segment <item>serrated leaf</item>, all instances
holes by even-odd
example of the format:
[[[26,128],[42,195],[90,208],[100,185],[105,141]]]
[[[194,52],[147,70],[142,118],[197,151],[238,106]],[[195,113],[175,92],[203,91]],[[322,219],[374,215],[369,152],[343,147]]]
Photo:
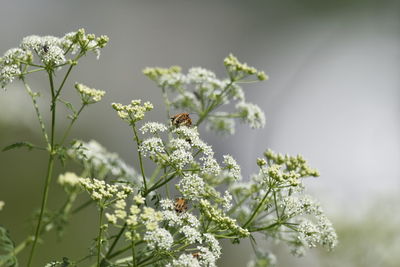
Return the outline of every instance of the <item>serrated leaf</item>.
[[[3,152],[6,151],[18,148],[26,147],[29,150],[31,150],[36,147],[31,143],[27,142],[19,142],[12,144],[2,149]]]

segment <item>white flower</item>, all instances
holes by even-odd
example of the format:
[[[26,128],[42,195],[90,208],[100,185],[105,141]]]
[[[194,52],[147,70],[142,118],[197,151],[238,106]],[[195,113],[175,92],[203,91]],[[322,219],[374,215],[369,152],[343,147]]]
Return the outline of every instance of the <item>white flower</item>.
[[[238,109],[239,114],[243,121],[244,121],[250,125],[250,127],[255,128],[263,128],[265,125],[265,115],[263,111],[256,105],[251,103],[241,102],[240,102],[236,105],[236,109]]]
[[[0,70],[0,84],[3,89],[5,86],[13,81],[15,77],[21,74],[21,72],[18,66],[19,65],[9,65],[3,66]]]
[[[5,202],[4,201],[0,201],[0,212],[2,210],[5,205]]]
[[[189,243],[192,244],[196,243],[197,242],[201,243],[202,241],[201,235],[199,231],[196,229],[192,227],[185,225],[179,229],[179,232],[183,234],[186,238]]]
[[[63,186],[68,185],[72,187],[77,186],[75,185],[79,184],[79,178],[75,173],[71,172],[67,172],[64,174],[60,174],[58,179],[58,183]]]
[[[144,239],[147,243],[149,248],[152,249],[157,249],[166,250],[170,249],[173,243],[173,238],[172,236],[166,229],[162,228],[158,228],[153,231],[147,231],[144,236],[143,241]]]
[[[164,199],[160,200],[160,205],[163,210],[172,210],[174,207],[174,201],[170,199]]]
[[[225,191],[224,196],[222,200],[223,200],[222,205],[225,211],[229,210],[232,206],[232,195],[227,191]]]
[[[142,152],[143,156],[152,155],[157,155],[157,153],[163,153],[164,151],[164,145],[162,139],[161,139],[157,137],[150,137],[152,138],[145,139],[141,144],[138,150]]]
[[[209,233],[205,233],[204,235],[203,233],[204,241],[209,244],[208,245],[210,249],[216,258],[219,258],[221,254],[221,247],[217,239],[213,235]]]
[[[178,190],[182,193],[185,198],[192,200],[196,200],[201,199],[201,198],[205,193],[205,185],[204,181],[201,177],[196,174],[185,174],[180,181],[177,186]]]
[[[238,165],[236,161],[232,156],[228,155],[224,155],[223,158],[223,164],[225,165],[224,169],[227,169],[229,173],[230,177],[231,176],[236,180],[241,180],[242,176],[241,175],[241,169],[239,165]]]
[[[200,252],[199,251],[200,257],[199,261],[201,265],[202,266],[213,267],[217,267],[216,262],[218,258],[207,248],[198,246],[197,248]]]
[[[224,135],[233,135],[235,132],[235,122],[233,118],[227,118],[223,116],[228,116],[229,114],[225,112],[215,112],[214,116],[210,116],[208,119],[206,127],[208,131],[214,131],[218,133],[220,133]]]
[[[113,214],[105,213],[105,215],[107,219],[109,222],[109,223],[114,224],[118,223],[117,222],[117,216]]]
[[[138,175],[133,168],[127,165],[116,153],[112,153],[108,151],[100,144],[96,140],[92,140],[88,142],[76,141],[72,148],[68,152],[69,155],[80,162],[82,165],[87,166],[95,170],[101,170],[102,174],[110,173],[113,176],[117,178],[124,178],[136,184],[140,184]]]
[[[139,195],[135,195],[133,198],[133,200],[134,200],[136,204],[144,204],[145,198]]]
[[[167,128],[164,124],[156,122],[147,122],[140,128],[140,132],[141,130],[142,134],[144,134],[148,132],[152,134],[154,134],[158,132],[163,132],[167,130]]]
[[[173,259],[172,263],[167,264],[166,267],[201,267],[201,266],[198,260],[191,254],[181,254],[178,259]]]
[[[105,94],[105,91],[94,89],[82,84],[78,83],[76,84],[75,85],[76,90],[77,89],[81,96],[82,101],[85,103],[89,104],[99,102]]]
[[[201,168],[201,172],[204,174],[211,174],[216,176],[220,174],[221,169],[217,161],[211,156],[207,156],[205,157],[201,157],[200,160],[203,161],[202,167]]]

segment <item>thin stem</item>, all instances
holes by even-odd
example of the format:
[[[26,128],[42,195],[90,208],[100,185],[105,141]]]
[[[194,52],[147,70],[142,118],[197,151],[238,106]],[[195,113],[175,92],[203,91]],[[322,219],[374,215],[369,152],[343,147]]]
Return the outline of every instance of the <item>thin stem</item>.
[[[134,267],[137,267],[136,261],[135,248],[135,241],[134,243],[135,231],[133,230],[131,231],[132,239],[131,243],[132,249],[132,262]]]
[[[149,190],[145,192],[144,197],[148,195],[151,192],[167,183],[175,177],[177,173],[176,172],[168,178],[166,179],[162,182],[158,184],[152,186]]]
[[[67,71],[66,75],[65,75],[63,80],[59,88],[56,93],[55,98],[57,98],[61,92],[62,89],[72,69],[74,65],[70,65],[69,69]]]
[[[93,200],[90,199],[73,210],[71,213],[74,214],[85,208],[94,202],[93,201]]]
[[[140,140],[138,136],[138,134],[134,123],[132,126],[134,132],[135,140],[137,144],[137,148],[139,160],[140,168],[143,180],[144,189],[144,193],[148,192],[147,191],[147,186],[144,169],[141,152],[139,148],[140,148]]]
[[[250,232],[255,232],[267,230],[276,226],[280,225],[280,223],[278,222],[276,222],[268,226],[264,227],[249,229],[247,230]]]
[[[102,232],[103,228],[102,225],[103,211],[104,211],[103,207],[100,207],[99,224],[98,245],[97,243],[97,266],[100,267],[100,262],[101,246]]]
[[[82,104],[81,108],[75,113],[72,119],[65,132],[64,133],[64,134],[60,142],[60,145],[63,145],[72,127],[75,122],[86,105],[84,104]]]
[[[52,96],[51,109],[52,118],[51,119],[51,124],[50,147],[50,152],[45,183],[43,195],[41,204],[41,208],[39,217],[32,246],[30,253],[28,262],[27,266],[30,267],[31,265],[35,249],[38,239],[40,231],[41,223],[42,225],[44,211],[46,208],[47,201],[49,189],[51,181],[53,169],[55,154],[54,148],[55,138],[54,139],[55,131],[56,105],[56,100],[54,92],[54,88],[53,75],[51,71],[48,71],[49,80],[50,84],[50,88]]]
[[[24,86],[26,89],[32,100],[35,111],[38,118],[42,133],[47,145],[51,145],[50,144],[48,137],[43,120],[37,103],[36,98],[36,94],[31,90],[29,86],[26,82],[24,78],[22,78],[22,79]]]
[[[41,67],[43,68],[39,68],[35,69],[22,73],[22,75],[30,74],[36,72],[45,70],[45,68]]]
[[[251,223],[258,213],[260,209],[264,203],[271,189],[270,187],[268,190],[261,201],[260,202],[250,217],[243,226],[243,228],[245,228]]]
[[[118,234],[117,235],[112,244],[105,257],[107,259],[109,258],[118,241],[125,230],[127,226],[127,224],[125,223]]]
[[[209,105],[205,111],[203,112],[202,113],[199,119],[196,124],[196,126],[199,126],[202,121],[206,118],[208,114],[220,104],[222,100],[222,97],[224,94],[234,82],[235,81],[231,79],[231,81],[227,84],[223,90],[223,91],[216,97],[220,99],[215,101],[210,105]]]

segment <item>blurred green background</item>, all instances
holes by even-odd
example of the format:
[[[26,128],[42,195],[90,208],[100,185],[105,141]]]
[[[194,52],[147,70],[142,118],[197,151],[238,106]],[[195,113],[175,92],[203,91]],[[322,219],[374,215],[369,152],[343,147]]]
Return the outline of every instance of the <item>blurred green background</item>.
[[[283,153],[302,153],[322,174],[321,178],[307,182],[309,193],[319,199],[338,230],[340,244],[335,252],[328,254],[317,250],[300,259],[289,256],[286,246],[260,243],[278,254],[278,266],[399,266],[400,258],[399,202],[400,146],[399,108],[400,100],[400,0],[363,0],[320,1],[314,0],[214,1],[107,1],[1,0],[0,28],[1,34],[0,53],[18,45],[23,37],[31,34],[60,36],[83,27],[89,32],[109,35],[110,42],[98,61],[92,56],[84,58],[70,80],[66,94],[76,99],[72,84],[76,81],[108,92],[103,101],[84,112],[73,131],[73,136],[85,140],[96,139],[110,150],[119,153],[128,163],[137,164],[129,129],[119,120],[110,107],[111,102],[127,103],[131,99],[151,100],[156,107],[147,118],[160,121],[165,119],[159,89],[140,73],[144,67],[179,65],[185,69],[194,66],[201,66],[215,71],[220,76],[224,75],[223,58],[230,53],[235,54],[239,59],[266,71],[270,78],[267,82],[246,86],[247,99],[263,107],[267,117],[267,127],[256,131],[240,125],[235,136],[223,138],[203,132],[204,139],[214,147],[218,156],[228,153],[234,156],[242,166],[244,177],[256,171],[255,159],[268,147]],[[33,230],[29,221],[33,209],[39,207],[47,157],[42,153],[17,150],[0,153],[0,200],[7,202],[0,214],[0,224],[8,228],[17,243]],[[0,147],[22,140],[40,142],[39,130],[30,101],[18,81],[0,93]],[[75,216],[61,243],[53,233],[46,236],[46,244],[38,247],[38,262],[43,263],[66,256],[78,258],[85,254],[97,229],[95,208]],[[244,266],[253,254],[247,241],[238,246],[226,244],[224,257],[219,262],[219,266]],[[29,80],[33,89],[42,92],[41,108],[47,100],[45,75],[38,75]],[[50,196],[49,207],[57,207],[63,200],[63,192],[54,183]],[[60,112],[61,120],[67,115]]]

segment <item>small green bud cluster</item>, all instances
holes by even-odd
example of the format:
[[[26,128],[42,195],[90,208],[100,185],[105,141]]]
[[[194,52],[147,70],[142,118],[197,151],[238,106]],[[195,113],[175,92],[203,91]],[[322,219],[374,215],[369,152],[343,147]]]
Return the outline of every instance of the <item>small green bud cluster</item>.
[[[224,59],[224,63],[231,78],[236,80],[237,79],[242,79],[252,75],[256,75],[257,79],[261,81],[269,79],[268,78],[268,76],[262,71],[258,71],[256,68],[248,66],[247,63],[241,63],[236,57],[231,54],[226,58]]]
[[[309,176],[316,177],[320,176],[318,170],[309,167],[306,160],[304,159],[302,155],[293,156],[278,154],[280,153],[275,153],[271,150],[270,149],[265,152],[264,151],[264,155],[268,161],[272,164],[273,163],[280,165],[285,166],[286,171],[290,171],[288,172],[294,171],[298,173],[299,177],[307,177]]]
[[[81,99],[84,105],[92,104],[97,102],[101,101],[102,97],[105,95],[105,91],[93,89],[94,88],[89,88],[88,86],[78,83],[76,83],[75,86],[81,97]]]
[[[123,120],[131,124],[133,124],[143,119],[145,115],[145,112],[149,111],[153,109],[153,105],[149,102],[145,102],[142,106],[141,104],[141,100],[132,100],[130,104],[126,105],[123,105],[119,103],[112,103],[112,107],[117,111],[119,117]]]

